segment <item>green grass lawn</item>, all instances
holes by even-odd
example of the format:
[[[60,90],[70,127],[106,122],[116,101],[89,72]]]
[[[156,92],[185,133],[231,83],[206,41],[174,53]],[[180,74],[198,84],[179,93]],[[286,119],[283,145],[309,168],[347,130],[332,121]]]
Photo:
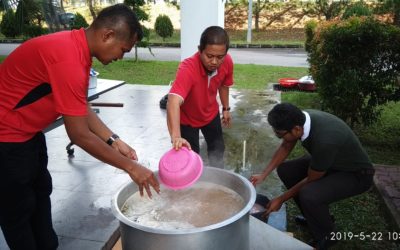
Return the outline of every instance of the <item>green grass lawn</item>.
[[[168,85],[170,81],[175,78],[176,70],[179,62],[144,61],[135,62],[132,60],[124,60],[118,61],[106,66],[100,65],[102,64],[95,60],[93,66],[100,74],[100,78],[108,78],[126,81],[128,83],[152,85]],[[292,77],[300,77],[307,74],[307,69],[298,67],[279,67],[275,66],[247,65],[236,64],[234,67],[234,71],[235,87],[241,89],[241,88],[250,89],[263,89],[267,87],[269,82],[276,82],[278,78],[291,76]]]
[[[94,59],[93,68],[100,73],[99,78],[122,80],[132,84],[159,85],[168,85],[170,81],[174,79],[175,75],[179,62],[146,61],[140,61],[136,62],[133,60],[121,60],[108,65],[104,66],[96,60]]]

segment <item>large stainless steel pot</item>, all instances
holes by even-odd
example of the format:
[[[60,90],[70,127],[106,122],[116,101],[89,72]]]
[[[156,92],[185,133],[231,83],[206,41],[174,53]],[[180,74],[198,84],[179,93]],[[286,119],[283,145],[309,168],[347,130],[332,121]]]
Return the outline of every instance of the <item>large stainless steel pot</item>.
[[[232,172],[226,170],[209,167],[205,167],[202,175],[199,180],[219,184],[229,188],[237,192],[244,200],[245,204],[244,208],[235,215],[219,223],[199,228],[171,230],[152,228],[140,225],[128,219],[122,214],[121,209],[125,201],[133,194],[138,191],[137,185],[132,182],[121,188],[112,201],[112,208],[114,215],[120,220],[120,229],[122,246],[124,250],[225,250],[245,250],[249,249],[249,212],[255,202],[256,194],[254,187],[248,180],[241,176]]]

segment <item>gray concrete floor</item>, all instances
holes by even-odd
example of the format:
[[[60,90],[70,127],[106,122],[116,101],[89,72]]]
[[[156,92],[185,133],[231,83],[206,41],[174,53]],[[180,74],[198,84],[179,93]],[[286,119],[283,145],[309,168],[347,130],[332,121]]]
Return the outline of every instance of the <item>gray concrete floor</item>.
[[[101,249],[118,227],[118,222],[110,211],[110,203],[112,195],[116,193],[119,187],[131,180],[125,172],[103,163],[94,158],[79,148],[75,146],[75,157],[69,160],[65,148],[69,141],[63,125],[47,133],[46,133],[49,161],[48,167],[53,178],[52,209],[54,228],[59,236],[60,244],[59,249],[72,250],[81,250]],[[124,102],[124,108],[101,108],[99,115],[104,122],[136,150],[140,161],[153,170],[157,169],[159,159],[163,152],[170,147],[169,137],[165,119],[165,111],[158,108],[158,101],[167,91],[168,87],[134,86],[125,85],[104,95],[98,100],[104,102]],[[3,239],[0,239],[0,249],[8,249]]]
[[[53,178],[52,209],[54,227],[59,237],[60,243],[59,250],[81,250],[102,249],[109,240],[111,236],[118,228],[118,222],[111,212],[110,205],[111,199],[120,187],[131,181],[128,175],[122,171],[97,160],[79,148],[75,146],[75,158],[68,158],[65,148],[69,141],[63,126],[46,133],[49,159],[49,169]],[[113,107],[101,108],[98,116],[117,134],[136,149],[140,161],[154,171],[158,169],[158,162],[163,153],[171,148],[166,122],[166,115],[165,110],[160,109],[158,103],[162,96],[168,92],[168,86],[162,86],[124,85],[105,94],[95,101],[104,102],[124,102],[124,108]],[[289,237],[283,233],[274,231],[274,238],[269,238],[262,234],[261,239],[282,243],[283,249],[307,248],[303,243]],[[244,97],[240,93],[233,91],[231,103],[234,108],[241,107],[240,100]],[[3,238],[0,238],[0,250],[8,249]],[[264,233],[269,232],[271,227],[264,223],[267,228]],[[259,114],[256,110],[253,114]]]

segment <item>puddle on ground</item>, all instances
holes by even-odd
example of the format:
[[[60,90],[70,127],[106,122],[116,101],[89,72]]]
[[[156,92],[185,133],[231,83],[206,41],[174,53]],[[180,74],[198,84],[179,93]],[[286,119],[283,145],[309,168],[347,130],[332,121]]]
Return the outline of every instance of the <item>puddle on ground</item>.
[[[265,167],[271,158],[277,147],[280,143],[280,139],[276,138],[267,120],[268,113],[276,103],[280,100],[279,93],[271,91],[241,90],[236,90],[232,89],[231,92],[230,106],[232,107],[233,125],[230,129],[224,129],[225,151],[225,169],[234,171],[242,175],[248,179],[252,173],[260,173]],[[267,195],[270,199],[282,193],[283,188],[282,184],[274,171],[262,184],[257,186],[257,192]],[[205,159],[205,164],[207,164],[207,155],[205,142],[203,138],[201,149],[202,158]],[[244,141],[246,141],[245,163],[243,166],[243,147]]]

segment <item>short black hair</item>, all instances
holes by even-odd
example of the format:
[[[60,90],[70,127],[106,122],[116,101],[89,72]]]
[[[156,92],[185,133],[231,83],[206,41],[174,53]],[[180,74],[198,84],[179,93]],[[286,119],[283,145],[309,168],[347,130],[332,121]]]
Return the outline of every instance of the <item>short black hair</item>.
[[[201,53],[204,49],[205,49],[207,45],[212,45],[216,44],[219,45],[224,44],[226,47],[226,52],[228,51],[229,47],[229,37],[227,33],[222,27],[218,26],[211,26],[207,28],[206,28],[201,35],[199,49]]]
[[[102,9],[91,25],[94,29],[107,28],[114,29],[119,37],[122,39],[129,39],[136,35],[137,41],[141,41],[143,37],[143,31],[137,17],[133,11],[129,7],[124,4],[116,4]]]
[[[275,130],[279,130],[290,131],[296,126],[303,126],[305,122],[305,115],[299,108],[292,104],[288,103],[281,103],[274,106],[268,115],[268,122]]]

